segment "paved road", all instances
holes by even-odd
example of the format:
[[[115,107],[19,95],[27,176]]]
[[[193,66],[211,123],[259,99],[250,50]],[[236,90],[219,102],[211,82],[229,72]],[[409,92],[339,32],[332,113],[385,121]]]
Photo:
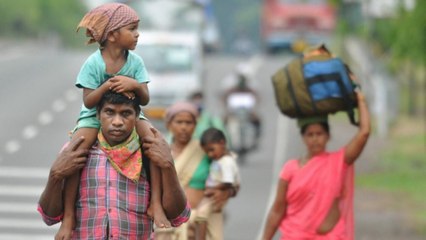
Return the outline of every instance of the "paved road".
[[[75,117],[78,113],[81,98],[78,91],[74,89],[73,83],[80,64],[84,61],[84,53],[70,53],[38,45],[26,45],[17,47],[13,46],[1,49],[0,62],[2,66],[0,71],[2,87],[0,89],[0,105],[2,110],[0,132],[0,239],[52,239],[57,227],[48,228],[42,222],[36,211],[36,203],[48,176],[48,168],[61,146],[67,139],[67,131],[73,127]]]

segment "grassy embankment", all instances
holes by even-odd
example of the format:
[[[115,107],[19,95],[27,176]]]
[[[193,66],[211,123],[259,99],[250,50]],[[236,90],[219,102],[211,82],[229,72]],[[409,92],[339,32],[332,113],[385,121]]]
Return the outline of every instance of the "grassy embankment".
[[[377,171],[368,173],[360,174],[357,177],[357,185],[360,187],[388,193],[393,196],[395,201],[399,201],[397,206],[403,206],[406,211],[407,215],[419,231],[426,236],[426,207],[426,146],[425,119],[421,117],[417,119],[402,117],[396,123],[391,132],[386,147],[381,150],[380,158],[376,167]]]

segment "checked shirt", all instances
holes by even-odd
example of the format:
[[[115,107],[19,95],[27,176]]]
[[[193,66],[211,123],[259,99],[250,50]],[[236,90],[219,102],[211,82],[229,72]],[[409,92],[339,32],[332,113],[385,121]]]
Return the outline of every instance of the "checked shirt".
[[[150,192],[150,187],[149,183],[146,179],[146,174],[143,169],[139,181],[135,183],[117,172],[110,164],[104,152],[94,146],[91,151],[86,164],[81,173],[79,193],[76,204],[76,228],[73,233],[73,239],[150,239],[153,228],[153,221],[147,214],[147,207],[149,206]],[[178,226],[188,220],[190,212],[188,205],[179,217],[170,221],[173,226]],[[45,215],[39,206],[39,210],[45,222],[49,225],[56,223],[61,220],[61,216],[54,218]]]

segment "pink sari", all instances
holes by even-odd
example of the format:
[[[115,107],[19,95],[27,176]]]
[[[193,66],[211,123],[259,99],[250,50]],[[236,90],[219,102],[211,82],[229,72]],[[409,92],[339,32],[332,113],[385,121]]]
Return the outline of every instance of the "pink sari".
[[[353,223],[353,180],[354,172],[353,165],[347,165],[344,161],[344,148],[338,151],[330,153],[326,152],[316,156],[311,159],[303,166],[299,167],[298,160],[290,160],[284,166],[281,172],[280,177],[289,183],[286,196],[287,206],[286,214],[280,225],[280,230],[282,234],[281,240],[299,240],[303,239],[318,240],[354,240]],[[327,215],[333,203],[336,198],[340,199],[338,205],[340,213],[340,218],[337,223],[331,231],[324,235],[317,234],[317,230]]]

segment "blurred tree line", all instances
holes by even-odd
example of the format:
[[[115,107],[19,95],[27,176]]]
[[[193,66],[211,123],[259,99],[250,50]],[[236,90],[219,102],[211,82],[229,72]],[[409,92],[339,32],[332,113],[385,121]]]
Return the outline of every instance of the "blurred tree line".
[[[426,75],[426,1],[422,0],[417,0],[415,8],[410,11],[401,8],[396,18],[376,20],[369,33],[368,37],[378,43],[381,48],[379,50],[385,53],[389,56],[389,61],[391,69],[400,79],[402,89],[403,109],[410,115],[419,115],[424,116],[425,113]]]
[[[27,38],[46,39],[52,37],[56,37],[60,39],[61,43],[68,46],[82,45],[84,34],[76,34],[75,30],[78,23],[86,11],[85,7],[81,1],[71,0],[60,1],[56,0],[0,0],[0,37],[5,38]]]
[[[401,110],[410,115],[424,116],[426,113],[425,107],[426,101],[426,40],[426,1],[422,0],[417,0],[413,9],[408,10],[400,6],[399,10],[394,16],[385,18],[362,18],[361,7],[359,2],[351,2],[340,0],[331,0],[339,10],[341,20],[339,24],[340,34],[351,34],[356,33],[371,43],[372,50],[375,54],[388,63],[390,71],[398,77],[400,83],[401,95]]]

